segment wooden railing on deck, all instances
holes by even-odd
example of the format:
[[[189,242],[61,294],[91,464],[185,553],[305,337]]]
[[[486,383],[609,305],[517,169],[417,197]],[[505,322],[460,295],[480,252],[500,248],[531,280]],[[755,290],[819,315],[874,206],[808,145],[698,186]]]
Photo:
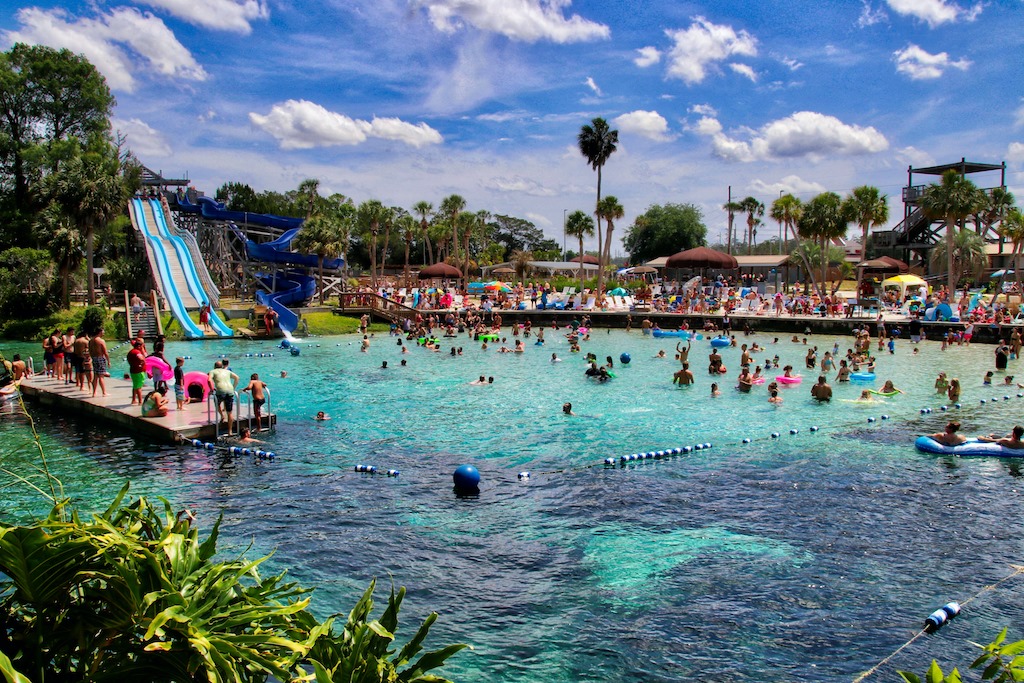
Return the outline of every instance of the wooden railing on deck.
[[[371,312],[396,323],[401,323],[404,319],[414,320],[417,313],[415,309],[378,294],[366,292],[351,292],[339,294],[339,306],[333,311],[338,314]]]

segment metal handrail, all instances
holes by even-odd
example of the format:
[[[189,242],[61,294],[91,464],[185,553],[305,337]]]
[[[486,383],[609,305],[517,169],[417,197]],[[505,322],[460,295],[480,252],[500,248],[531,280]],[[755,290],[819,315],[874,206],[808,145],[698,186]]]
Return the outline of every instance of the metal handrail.
[[[248,408],[246,416],[247,426],[252,431],[252,423],[255,417],[253,398],[248,392],[236,392],[237,402],[238,409],[244,403]],[[269,387],[264,387],[266,399],[264,415],[269,415],[271,411],[271,393]],[[270,421],[268,417],[268,429],[270,425]],[[237,421],[242,418],[236,418]]]

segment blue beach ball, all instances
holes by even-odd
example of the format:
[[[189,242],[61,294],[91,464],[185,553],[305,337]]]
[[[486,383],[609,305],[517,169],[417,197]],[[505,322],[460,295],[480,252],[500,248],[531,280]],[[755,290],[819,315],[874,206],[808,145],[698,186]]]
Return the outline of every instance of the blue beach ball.
[[[631,357],[629,353],[621,353],[619,359],[622,364],[627,365],[631,362]]]
[[[480,474],[476,467],[467,464],[458,467],[453,474],[453,480],[456,488],[462,490],[472,490],[477,488],[480,482],[481,478]]]

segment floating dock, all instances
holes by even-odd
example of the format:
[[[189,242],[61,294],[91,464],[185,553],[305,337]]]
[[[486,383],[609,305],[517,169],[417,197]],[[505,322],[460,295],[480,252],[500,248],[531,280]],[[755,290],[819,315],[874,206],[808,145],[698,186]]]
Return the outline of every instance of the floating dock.
[[[55,406],[65,413],[88,419],[96,419],[119,426],[128,433],[171,443],[177,442],[179,438],[213,441],[219,435],[226,435],[226,422],[218,422],[218,414],[209,408],[206,402],[186,404],[182,410],[177,410],[173,392],[168,392],[169,412],[165,417],[141,417],[140,405],[131,403],[131,381],[110,377],[105,378],[108,396],[92,396],[91,388],[87,391],[79,390],[75,385],[40,374],[22,380],[20,387],[24,397],[45,406]],[[250,426],[248,414],[237,419],[241,410],[240,401],[235,400],[235,432],[242,426]],[[264,412],[263,419],[264,429],[276,426],[276,415]],[[151,391],[151,383],[147,381],[144,395]]]

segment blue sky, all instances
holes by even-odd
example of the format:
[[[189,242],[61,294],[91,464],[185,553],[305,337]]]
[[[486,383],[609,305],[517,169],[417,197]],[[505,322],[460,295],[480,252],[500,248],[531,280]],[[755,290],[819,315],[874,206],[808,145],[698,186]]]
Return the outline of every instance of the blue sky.
[[[665,2],[626,0],[331,0],[317,4],[276,0],[109,0],[4,4],[0,34],[5,49],[17,41],[69,48],[86,55],[103,72],[116,97],[115,124],[145,165],[175,177],[186,175],[209,194],[226,181],[243,181],[258,189],[290,190],[306,177],[320,178],[322,190],[409,208],[420,199],[435,203],[454,191],[466,197],[469,208],[526,217],[560,241],[564,210],[592,209],[597,177],[575,147],[580,126],[601,115],[619,130],[620,145],[603,170],[603,192],[617,196],[627,211],[616,237],[651,203],[692,202],[703,208],[712,241],[725,233],[727,187],[739,198],[752,194],[767,204],[787,190],[806,200],[823,190],[845,193],[858,184],[875,184],[891,197],[892,224],[903,215],[899,198],[907,167],[960,160],[1008,163],[1008,186],[1024,201],[1024,0],[852,0],[848,2]],[[976,176],[982,186],[998,185],[998,175]]]

